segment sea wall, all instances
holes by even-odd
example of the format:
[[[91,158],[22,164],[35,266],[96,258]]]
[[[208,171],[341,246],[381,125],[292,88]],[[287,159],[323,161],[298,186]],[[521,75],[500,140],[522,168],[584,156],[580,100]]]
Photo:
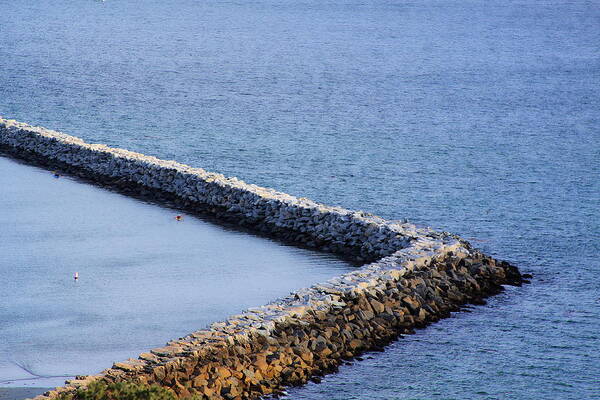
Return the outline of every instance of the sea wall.
[[[330,252],[353,254],[365,260],[376,260],[406,246],[413,240],[420,237],[434,237],[443,241],[446,235],[428,229],[418,228],[412,224],[393,222],[362,212],[324,205],[305,198],[299,198],[270,189],[246,183],[234,177],[228,177],[178,163],[99,144],[88,144],[78,138],[54,131],[0,118],[0,144],[5,150],[19,157],[40,160],[101,183],[137,186],[174,195],[192,205],[227,219],[237,221],[258,230],[267,232],[312,247],[317,247]]]
[[[252,309],[143,354],[137,358],[118,363],[98,375],[78,377],[63,387],[47,393],[38,399],[55,398],[59,393],[68,392],[97,380],[112,382],[126,380],[170,387],[180,398],[195,395],[210,399],[247,399],[278,392],[287,385],[296,385],[335,369],[342,362],[367,350],[379,348],[399,335],[443,317],[467,302],[480,303],[482,298],[500,291],[503,284],[519,285],[522,280],[517,268],[482,254],[456,236],[416,227],[412,224],[393,222],[368,214],[327,206],[173,162],[96,144],[88,144],[72,136],[0,118],[0,147],[15,156],[58,167],[99,182],[114,185],[130,185],[173,195],[186,201],[188,205],[227,219],[243,221],[244,225],[312,247],[374,261],[356,270],[312,287],[300,290],[264,306]]]

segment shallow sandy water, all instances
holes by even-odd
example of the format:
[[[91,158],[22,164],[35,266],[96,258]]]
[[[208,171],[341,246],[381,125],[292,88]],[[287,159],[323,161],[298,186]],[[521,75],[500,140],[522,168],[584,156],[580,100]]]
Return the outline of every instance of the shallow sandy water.
[[[182,222],[176,220],[177,211],[146,203],[62,176],[57,178],[49,171],[21,164],[11,159],[0,157],[0,308],[0,395],[2,400],[21,397],[24,391],[6,391],[8,387],[49,387],[59,385],[70,375],[96,373],[118,361],[131,357],[252,306],[259,306],[297,289],[328,279],[353,267],[329,255],[292,247],[213,224],[185,215]],[[80,275],[77,281],[72,278],[76,272]]]

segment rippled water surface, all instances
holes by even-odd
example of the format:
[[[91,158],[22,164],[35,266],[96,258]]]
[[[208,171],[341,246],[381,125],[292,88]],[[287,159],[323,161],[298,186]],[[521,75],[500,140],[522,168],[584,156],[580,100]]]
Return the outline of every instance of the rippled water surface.
[[[461,399],[600,398],[600,263],[600,131],[600,7],[597,1],[392,1],[156,1],[13,1],[0,3],[0,115],[61,130],[93,142],[101,142],[191,164],[323,202],[372,212],[388,218],[401,218],[464,235],[488,253],[510,261],[534,275],[532,285],[507,291],[483,306],[441,322],[327,378],[323,383],[289,391],[293,399]]]

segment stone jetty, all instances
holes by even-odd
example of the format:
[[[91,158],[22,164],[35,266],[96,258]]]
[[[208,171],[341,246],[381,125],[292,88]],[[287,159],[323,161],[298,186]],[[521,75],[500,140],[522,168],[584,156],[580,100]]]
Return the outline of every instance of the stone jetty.
[[[48,399],[99,380],[109,382],[128,381],[166,386],[182,398],[194,395],[208,399],[251,399],[280,392],[285,386],[301,384],[335,370],[340,363],[370,350],[376,350],[403,334],[447,316],[465,303],[481,303],[485,297],[498,293],[505,284],[520,285],[523,279],[516,267],[483,254],[455,235],[396,221],[389,221],[367,213],[328,206],[189,166],[99,144],[89,144],[76,137],[10,120],[0,118],[0,149],[16,157],[79,176],[91,181],[159,199],[175,200],[188,210],[238,224],[282,240],[342,255],[364,263],[362,267],[323,283],[299,290],[269,304],[251,309],[181,338],[168,342],[165,346],[118,363],[94,376],[79,376],[35,399]]]

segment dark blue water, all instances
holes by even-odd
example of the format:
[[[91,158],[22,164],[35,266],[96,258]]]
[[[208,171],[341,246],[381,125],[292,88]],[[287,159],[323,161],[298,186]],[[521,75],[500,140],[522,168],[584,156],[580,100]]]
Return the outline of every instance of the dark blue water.
[[[498,296],[484,306],[442,322],[396,343],[384,353],[347,367],[320,383],[289,392],[293,399],[460,399],[600,398],[600,206],[600,4],[596,1],[281,1],[225,2],[208,1],[136,2],[117,0],[74,2],[60,1],[16,1],[0,3],[0,115],[65,131],[85,139],[174,159],[331,204],[369,211],[388,218],[402,218],[461,234],[490,254],[508,260],[534,275],[533,284]]]

